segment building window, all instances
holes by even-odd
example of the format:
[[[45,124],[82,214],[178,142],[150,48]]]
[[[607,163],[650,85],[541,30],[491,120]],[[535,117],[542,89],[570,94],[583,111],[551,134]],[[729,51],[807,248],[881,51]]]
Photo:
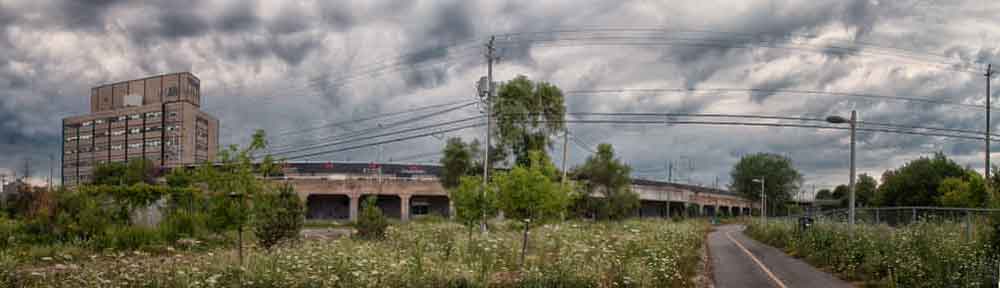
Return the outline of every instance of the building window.
[[[98,119],[93,122],[98,125],[106,123],[104,119]]]
[[[148,132],[155,131],[159,131],[162,129],[158,126],[153,126],[149,127],[145,127],[145,131]]]
[[[93,125],[94,124],[93,121],[85,121],[87,122],[83,122],[82,125],[84,127],[88,127]]]
[[[142,129],[140,128],[130,128],[129,130],[129,134],[138,134],[142,132]]]
[[[159,118],[162,114],[162,112],[149,112],[145,114],[145,116],[147,119],[154,118]]]
[[[174,97],[178,95],[178,88],[176,87],[169,87],[165,90],[167,91],[166,93],[167,97]]]
[[[156,140],[149,140],[151,141],[146,141],[146,143],[145,143],[147,147],[156,147],[160,146],[161,142],[162,141]]]
[[[133,148],[142,148],[143,144],[144,143],[132,143],[128,144],[128,146],[130,149]]]
[[[123,149],[123,145],[117,144],[115,145],[111,145],[111,150],[121,150]]]
[[[115,130],[111,132],[112,137],[113,136],[120,136],[125,134],[125,130]]]
[[[92,138],[93,136],[89,134],[85,134],[87,135],[83,135],[79,136],[79,139],[83,140],[87,140]]]
[[[124,116],[119,116],[117,117],[117,121],[124,121],[128,120],[128,116],[126,116],[122,115]]]
[[[132,114],[127,117],[131,120],[137,120],[142,118],[141,115],[142,114]]]

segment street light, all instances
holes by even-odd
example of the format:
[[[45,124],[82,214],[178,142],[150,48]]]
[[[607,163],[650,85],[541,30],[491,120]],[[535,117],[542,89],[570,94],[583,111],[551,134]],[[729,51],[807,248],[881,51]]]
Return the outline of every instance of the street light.
[[[765,217],[766,213],[766,194],[764,188],[765,187],[764,183],[764,177],[762,177],[758,178],[752,179],[752,182],[761,184],[761,216],[762,222],[767,220],[766,219]]]
[[[844,117],[836,116],[830,116],[826,118],[827,123],[840,124],[846,123],[850,125],[850,166],[849,195],[849,223],[852,228],[855,223],[855,143],[855,134],[857,123],[857,112],[852,109],[850,119],[845,119]]]

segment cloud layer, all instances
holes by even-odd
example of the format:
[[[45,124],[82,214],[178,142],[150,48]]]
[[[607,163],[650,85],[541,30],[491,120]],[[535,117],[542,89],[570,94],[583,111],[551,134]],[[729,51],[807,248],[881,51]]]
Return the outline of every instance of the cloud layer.
[[[667,88],[746,88],[755,92],[568,93],[569,112],[728,113],[818,117],[858,110],[863,120],[896,124],[983,130],[984,112],[974,107],[912,103],[823,95],[766,92],[774,89],[849,92],[924,98],[955,103],[982,104],[985,92],[984,76],[972,72],[1000,59],[995,16],[1000,7],[995,1],[762,0],[758,1],[281,1],[20,1],[0,0],[0,168],[16,169],[26,157],[40,162],[59,151],[61,117],[86,113],[88,88],[102,83],[176,71],[191,71],[203,79],[204,108],[222,121],[222,143],[242,143],[254,129],[263,128],[276,134],[306,127],[437,103],[475,99],[473,84],[485,71],[482,46],[489,35],[498,35],[500,62],[494,70],[499,81],[521,74],[553,83],[567,91]],[[845,132],[809,129],[665,125],[626,126],[572,124],[572,133],[588,143],[609,142],[646,177],[665,177],[670,163],[675,163],[674,177],[709,186],[728,183],[728,171],[741,154],[757,152],[788,154],[811,183],[820,188],[846,182],[847,140]],[[859,171],[876,174],[933,151],[944,151],[964,165],[982,168],[981,141],[859,132]],[[381,156],[384,160],[437,151],[444,142],[432,137],[316,158],[367,161]],[[276,145],[297,145],[367,125],[352,125],[273,139]],[[478,114],[475,108],[460,110],[439,119],[456,119]],[[570,147],[571,165],[585,159],[584,149]],[[445,135],[474,138],[481,130]]]

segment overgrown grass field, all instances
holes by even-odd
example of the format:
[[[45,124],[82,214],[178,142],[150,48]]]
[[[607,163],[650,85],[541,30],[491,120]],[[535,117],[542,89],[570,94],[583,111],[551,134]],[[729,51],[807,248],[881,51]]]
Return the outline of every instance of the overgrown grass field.
[[[33,267],[18,267],[17,260],[9,250],[0,256],[0,265],[5,271],[3,279],[9,287],[239,287],[240,281],[246,287],[693,287],[700,268],[704,235],[710,227],[703,221],[630,220],[622,222],[569,222],[543,225],[531,231],[526,262],[520,268],[521,229],[511,222],[497,224],[485,235],[451,222],[414,223],[390,226],[384,240],[372,241],[347,238],[332,240],[307,240],[266,251],[251,247],[246,253],[245,270],[240,271],[234,251],[192,252],[179,250],[161,255],[119,252],[74,259],[54,258],[51,264]]]
[[[758,241],[783,249],[789,254],[804,258],[807,262],[838,274],[842,278],[863,283],[868,287],[996,287],[996,268],[997,255],[991,255],[988,237],[989,233],[978,233],[981,237],[969,238],[964,227],[957,223],[944,223],[922,222],[900,227],[891,227],[883,225],[858,224],[853,231],[844,223],[819,223],[803,231],[798,231],[795,223],[783,221],[770,221],[765,224],[754,220],[748,227],[747,234]],[[976,229],[989,229],[985,225]]]

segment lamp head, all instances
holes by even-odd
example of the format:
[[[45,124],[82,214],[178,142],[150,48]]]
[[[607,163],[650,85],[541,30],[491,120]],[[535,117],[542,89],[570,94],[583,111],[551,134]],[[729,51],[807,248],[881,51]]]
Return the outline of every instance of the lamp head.
[[[835,124],[840,124],[849,122],[850,121],[840,116],[834,116],[836,115],[832,116],[828,116],[826,119],[827,122]]]

